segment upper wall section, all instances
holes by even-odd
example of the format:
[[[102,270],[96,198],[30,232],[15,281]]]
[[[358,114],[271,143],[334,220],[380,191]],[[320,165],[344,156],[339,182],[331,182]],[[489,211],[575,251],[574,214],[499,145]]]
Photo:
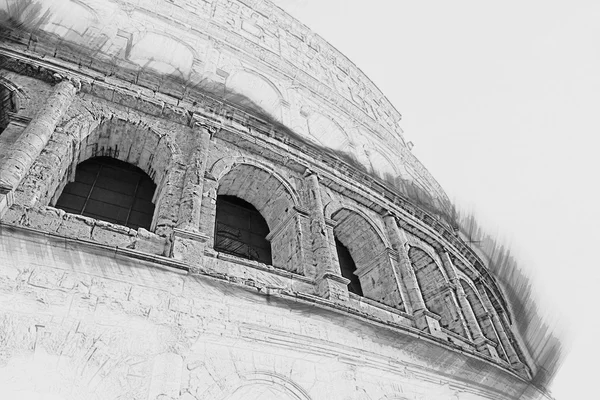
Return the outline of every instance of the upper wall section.
[[[253,112],[268,121],[282,125],[305,140],[343,155],[368,172],[400,187],[409,182],[443,204],[449,203],[444,191],[406,147],[399,124],[401,116],[379,90],[359,69],[332,46],[282,10],[266,0],[0,0],[0,26],[8,26],[12,31],[27,32],[27,50],[39,55],[52,57],[73,62],[80,70],[87,69],[159,92],[167,93],[195,105],[202,102],[193,93],[205,93]]]

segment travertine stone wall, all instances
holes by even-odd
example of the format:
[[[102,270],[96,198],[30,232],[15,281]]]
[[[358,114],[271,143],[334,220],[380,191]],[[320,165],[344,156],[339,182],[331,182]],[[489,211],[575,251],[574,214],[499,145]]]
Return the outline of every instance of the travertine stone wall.
[[[80,83],[65,80],[56,84],[50,95],[24,130],[14,142],[3,160],[0,169],[0,192],[5,193],[15,190],[21,181],[28,172],[36,159],[44,149],[54,132],[58,124],[70,106]]]
[[[73,63],[112,84],[131,83],[138,85],[140,92],[165,94],[179,99],[192,109],[194,105],[210,106],[220,113],[223,106],[204,96],[208,94],[257,113],[259,118],[281,124],[312,143],[345,155],[373,174],[390,182],[408,183],[435,199],[438,206],[447,210],[449,201],[442,188],[406,147],[399,124],[401,116],[377,88],[354,64],[321,38],[268,1],[216,0],[198,2],[153,0],[142,1],[116,0],[101,2],[87,0],[48,2],[32,0],[20,8],[12,1],[0,6],[1,16],[19,24],[12,38],[31,52]]]
[[[448,282],[442,267],[454,268],[451,259],[444,264],[439,251],[425,240],[413,234],[400,233],[403,238],[394,238],[397,217],[392,216],[387,228],[382,205],[375,198],[358,195],[357,188],[331,179],[337,171],[320,168],[320,173],[307,169],[308,163],[290,160],[277,143],[243,139],[236,131],[219,126],[201,117],[193,117],[191,124],[182,124],[154,116],[84,93],[76,96],[30,169],[14,192],[14,204],[6,209],[3,222],[76,239],[178,259],[195,273],[213,273],[262,285],[279,281],[277,287],[323,297],[370,316],[380,315],[407,329],[415,327],[430,335],[468,351],[501,363],[496,353],[501,352],[498,328],[492,331],[493,317],[485,319],[481,309],[475,314],[465,294]],[[131,229],[86,217],[68,214],[52,208],[65,184],[73,179],[78,163],[98,155],[114,157],[142,168],[158,184],[154,200],[156,207],[151,232]],[[272,245],[273,267],[213,251],[216,199],[218,194],[237,196],[253,204],[266,220],[271,232],[268,238]],[[357,273],[364,290],[364,299],[348,295],[346,278],[341,278],[334,241],[335,236],[347,246],[358,267]],[[427,269],[410,253],[420,247],[430,254]],[[482,326],[498,338],[495,342],[482,335]],[[495,313],[494,309],[487,306],[484,312]],[[503,324],[497,315],[495,324]]]
[[[395,187],[408,181],[447,207],[447,196],[405,146],[398,126],[399,114],[360,71],[328,44],[264,0],[161,1],[30,1],[20,7],[12,0],[0,6],[0,14],[21,22],[0,46],[0,125],[0,176],[4,184],[0,197],[0,333],[0,388],[8,394],[52,395],[56,398],[209,399],[507,399],[544,397],[530,382],[532,366],[507,321],[510,310],[484,264],[441,220],[406,199]],[[152,228],[136,230],[53,208],[66,184],[73,180],[79,163],[96,156],[110,156],[141,168],[156,183]],[[266,220],[273,257],[271,266],[214,250],[217,195],[234,195],[252,204]],[[350,250],[365,296],[348,293],[348,280],[341,275],[335,244],[336,237]]]
[[[482,359],[470,359],[453,350],[381,321],[375,324],[354,316],[347,310],[333,308],[314,297],[297,295],[279,288],[275,282],[270,285],[203,274],[193,276],[160,259],[142,260],[136,252],[117,252],[105,247],[89,247],[53,236],[1,226],[0,233],[0,323],[3,339],[0,343],[0,386],[9,398],[27,395],[34,399],[44,395],[59,399],[106,399],[122,396],[132,399],[244,399],[251,395],[263,399],[401,399],[418,400],[533,399],[540,395],[510,372]],[[460,371],[460,378],[451,378],[447,371]]]

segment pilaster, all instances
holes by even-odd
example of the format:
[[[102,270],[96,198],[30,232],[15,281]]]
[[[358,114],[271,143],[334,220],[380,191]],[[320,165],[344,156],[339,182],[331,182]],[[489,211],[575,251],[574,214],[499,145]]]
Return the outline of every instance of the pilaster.
[[[416,275],[410,261],[407,245],[407,240],[405,235],[398,225],[395,217],[391,214],[385,214],[384,220],[388,235],[392,245],[393,250],[397,251],[398,257],[398,264],[401,280],[405,286],[408,300],[406,310],[416,316],[419,311],[426,310],[426,306],[417,281]]]
[[[494,308],[492,303],[487,294],[485,288],[481,282],[477,281],[475,283],[478,287],[484,306],[490,315],[494,327],[498,335],[501,344],[508,358],[510,364],[517,369],[525,369],[525,367],[520,360],[505,330],[500,318]]]
[[[320,191],[319,177],[315,172],[307,169],[304,176],[307,186],[310,205],[309,213],[310,223],[310,233],[313,245],[313,253],[316,270],[317,293],[324,298],[344,300],[348,298],[347,287],[349,280],[342,277],[339,268],[335,268],[332,257],[327,225],[324,214],[324,209]]]
[[[472,339],[478,350],[498,360],[499,358],[493,343],[484,336],[476,316],[464,290],[459,280],[447,249],[442,249],[440,256],[445,270],[458,303],[461,317],[466,328],[466,332]]]
[[[183,188],[179,207],[177,228],[183,230],[193,232],[199,232],[202,202],[202,197],[204,186],[204,178],[209,150],[211,135],[209,127],[194,124],[192,141],[193,145],[189,162],[188,162],[184,177]]]
[[[39,111],[11,147],[8,155],[0,166],[0,194],[5,194],[15,190],[33,164],[36,159],[45,147],[60,121],[70,106],[80,86],[79,81],[69,80],[63,80],[55,85],[50,95],[44,103]]]

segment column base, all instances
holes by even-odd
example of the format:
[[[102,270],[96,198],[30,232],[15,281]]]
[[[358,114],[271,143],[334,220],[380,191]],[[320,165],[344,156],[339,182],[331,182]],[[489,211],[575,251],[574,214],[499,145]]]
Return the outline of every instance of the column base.
[[[10,191],[2,193],[0,193],[0,219],[2,219],[8,210],[14,203],[14,192]]]
[[[496,348],[493,342],[486,338],[480,338],[476,340],[475,339],[474,343],[476,347],[477,351],[487,355],[496,360],[501,361]]]
[[[350,283],[350,280],[341,276],[331,273],[326,273],[317,278],[317,292],[320,297],[335,301],[347,301],[349,297],[347,285]]]
[[[447,340],[447,335],[442,331],[440,326],[439,321],[441,317],[427,310],[419,310],[414,313],[414,318],[416,326],[419,330],[424,331],[434,336],[442,339]]]
[[[171,256],[175,259],[191,264],[190,273],[198,272],[204,260],[204,254],[207,242],[209,238],[208,236],[202,233],[193,232],[175,228],[173,231],[172,239]]]
[[[519,361],[520,362],[517,362],[511,363],[511,367],[515,369],[517,373],[517,374],[526,379],[531,380],[532,376],[529,368],[523,363]]]

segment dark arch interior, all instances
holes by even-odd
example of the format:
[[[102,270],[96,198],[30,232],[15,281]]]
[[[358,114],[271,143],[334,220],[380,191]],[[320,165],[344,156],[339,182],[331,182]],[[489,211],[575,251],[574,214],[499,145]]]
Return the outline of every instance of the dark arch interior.
[[[75,181],[67,184],[64,189],[55,206],[70,213],[82,215],[126,226],[135,229],[139,228],[150,229],[155,207],[152,201],[156,186],[149,176],[142,170],[128,163],[108,157],[95,157],[80,163],[77,167]]]
[[[349,291],[358,295],[363,296],[363,293],[359,278],[354,272],[356,271],[356,266],[352,258],[348,249],[336,238],[335,239],[336,248],[342,276],[350,280],[348,287]]]
[[[8,112],[13,110],[11,91],[4,86],[0,85],[0,135],[9,124],[9,116]]]
[[[269,233],[269,228],[265,220],[256,208],[251,204],[237,197],[228,195],[217,195],[215,230],[215,250],[251,260],[258,261],[265,264],[272,265],[271,247],[270,242],[265,238]]]

